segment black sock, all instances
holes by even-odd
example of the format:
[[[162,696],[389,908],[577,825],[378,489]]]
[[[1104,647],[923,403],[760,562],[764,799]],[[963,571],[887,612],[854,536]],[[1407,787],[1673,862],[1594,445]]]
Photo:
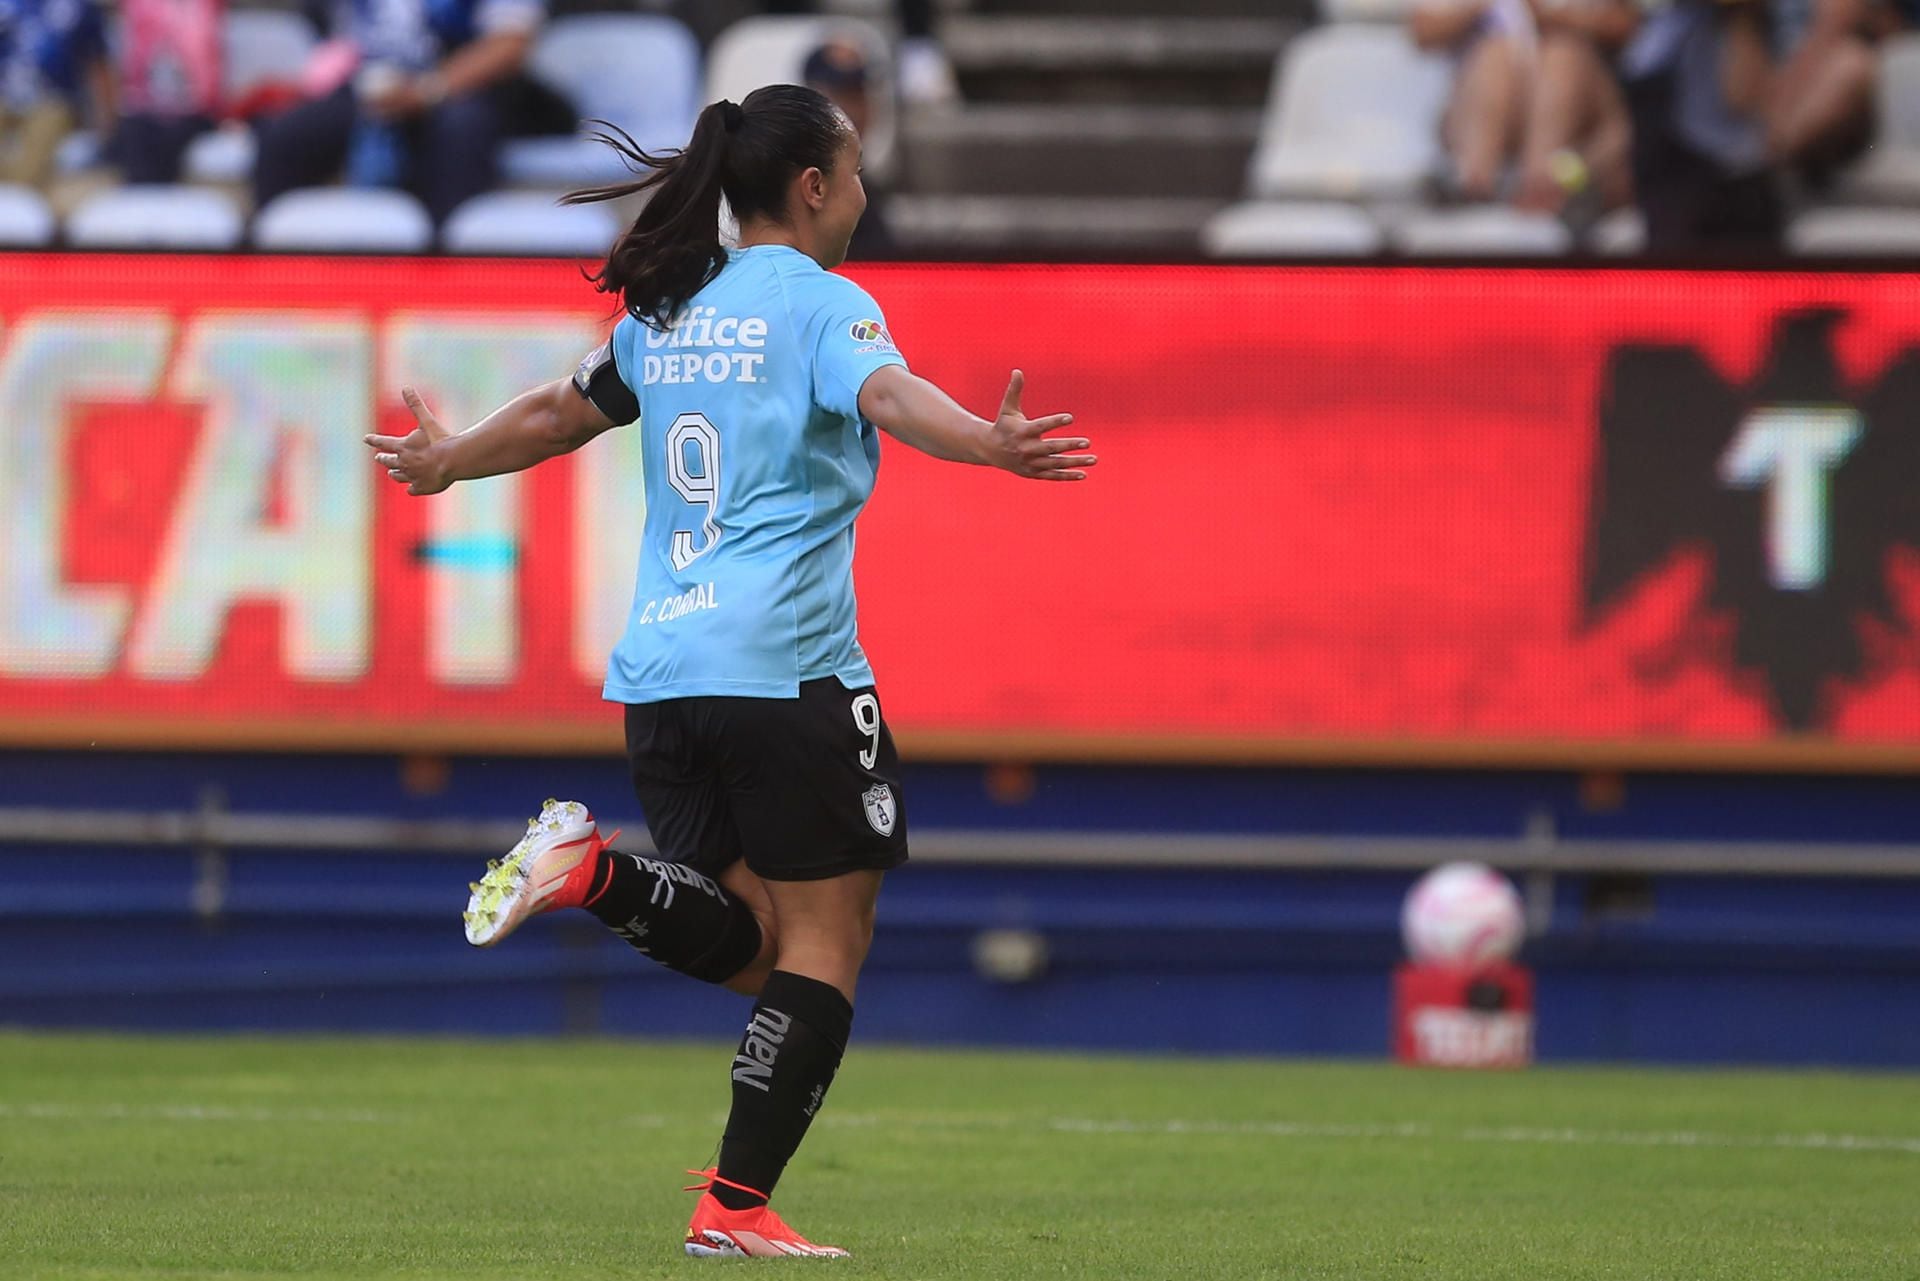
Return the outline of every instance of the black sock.
[[[749,908],[727,894],[714,880],[679,863],[609,850],[604,853],[583,905],[635,948],[665,966],[706,982],[723,983],[751,964],[763,942],[760,926]]]
[[[853,1009],[845,997],[829,983],[776,969],[765,983],[732,1066],[732,1104],[717,1166],[720,1177],[760,1193],[759,1197],[716,1182],[712,1194],[730,1209],[750,1209],[770,1196],[784,1168],[800,1144],[836,1073],[850,1032]]]

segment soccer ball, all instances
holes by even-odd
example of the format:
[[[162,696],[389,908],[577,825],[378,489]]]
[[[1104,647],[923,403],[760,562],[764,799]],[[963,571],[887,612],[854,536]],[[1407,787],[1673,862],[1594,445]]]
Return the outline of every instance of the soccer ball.
[[[1507,878],[1481,863],[1457,862],[1436,867],[1420,879],[1409,893],[1402,910],[1402,934],[1408,951],[1415,962],[1471,970],[1507,959],[1516,951],[1523,933],[1523,915],[1518,894]]]

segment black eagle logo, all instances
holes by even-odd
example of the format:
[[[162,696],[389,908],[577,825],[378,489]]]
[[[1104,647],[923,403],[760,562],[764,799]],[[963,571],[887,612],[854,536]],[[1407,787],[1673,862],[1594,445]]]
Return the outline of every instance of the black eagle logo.
[[[1641,579],[1685,550],[1703,549],[1712,557],[1708,589],[1690,607],[1691,622],[1731,619],[1730,659],[1736,668],[1762,676],[1778,722],[1794,730],[1824,729],[1834,716],[1837,682],[1859,679],[1883,663],[1888,646],[1869,647],[1864,636],[1913,637],[1918,623],[1903,616],[1888,583],[1888,562],[1897,545],[1920,549],[1920,349],[1904,349],[1870,386],[1848,387],[1834,355],[1833,335],[1846,313],[1822,307],[1786,313],[1776,321],[1768,351],[1750,382],[1732,386],[1691,346],[1623,345],[1613,350],[1603,375],[1596,465],[1593,469],[1583,573],[1583,629],[1594,627]]]

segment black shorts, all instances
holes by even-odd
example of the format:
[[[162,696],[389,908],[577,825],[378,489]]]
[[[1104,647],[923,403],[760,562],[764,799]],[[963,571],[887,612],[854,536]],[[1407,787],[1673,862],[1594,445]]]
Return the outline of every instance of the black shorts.
[[[898,755],[872,686],[850,691],[835,677],[802,682],[798,699],[702,695],[631,706],[626,709],[626,742],[634,787],[655,844],[663,856],[715,877],[739,859],[766,881],[821,880],[853,871],[891,869],[907,860],[907,820],[900,787]]]

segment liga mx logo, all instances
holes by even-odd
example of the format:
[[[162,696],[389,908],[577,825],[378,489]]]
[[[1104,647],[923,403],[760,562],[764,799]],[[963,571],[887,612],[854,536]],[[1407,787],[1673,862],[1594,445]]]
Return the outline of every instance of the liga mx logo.
[[[1871,660],[1862,629],[1886,638],[1917,636],[1916,620],[1905,617],[1888,582],[1888,559],[1900,544],[1920,551],[1920,349],[1904,349],[1868,385],[1848,386],[1834,357],[1833,334],[1845,313],[1823,308],[1791,312],[1778,319],[1757,374],[1745,384],[1729,383],[1692,347],[1628,345],[1613,350],[1604,373],[1582,579],[1583,627],[1592,628],[1637,582],[1691,547],[1704,547],[1712,557],[1708,588],[1690,606],[1673,647],[1711,649],[1723,664],[1728,656],[1711,639],[1715,616],[1731,619],[1731,664],[1764,679],[1776,721],[1793,730],[1826,729],[1833,721],[1832,683],[1873,675],[1893,662],[1891,645],[1876,645]]]

